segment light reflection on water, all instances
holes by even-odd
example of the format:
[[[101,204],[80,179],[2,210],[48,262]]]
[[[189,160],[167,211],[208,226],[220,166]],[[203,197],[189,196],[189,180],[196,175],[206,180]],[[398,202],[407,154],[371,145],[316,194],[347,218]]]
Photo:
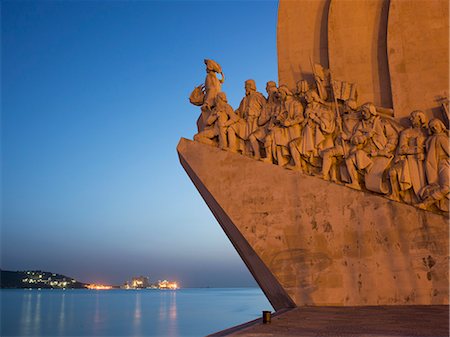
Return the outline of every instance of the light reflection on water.
[[[61,300],[59,312],[58,329],[58,334],[60,335],[64,332],[65,318],[65,312],[66,314],[65,305],[65,294],[64,292],[61,296]]]
[[[1,336],[166,336],[170,337],[187,336],[202,336],[259,317],[262,310],[271,310],[272,308],[260,290],[255,288],[232,288],[228,289],[183,289],[175,291],[143,290],[112,290],[108,291],[78,290],[0,290],[1,300]]]
[[[23,295],[22,306],[22,314],[20,318],[21,335],[28,336],[31,332],[27,330],[32,324],[31,320],[32,310],[31,306],[32,304],[32,294],[31,292]],[[9,310],[4,306],[2,304],[2,309],[1,307],[2,312],[5,310]]]
[[[34,321],[34,335],[39,336],[41,335],[40,331],[41,325],[41,301],[42,293],[39,291],[36,296],[35,306]]]
[[[133,324],[134,326],[134,336],[140,336],[142,335],[141,326],[141,319],[142,315],[141,306],[141,295],[140,293],[136,293],[135,307],[134,314]]]
[[[93,332],[94,336],[98,334],[98,330],[101,325],[100,309],[99,302],[99,295],[97,291],[95,294],[95,306],[94,319],[94,323],[92,327]]]
[[[169,319],[168,321],[169,325],[168,329],[169,335],[170,337],[174,336],[178,336],[177,315],[176,294],[177,296],[176,292],[169,292],[170,299],[169,300],[169,316],[168,314]]]

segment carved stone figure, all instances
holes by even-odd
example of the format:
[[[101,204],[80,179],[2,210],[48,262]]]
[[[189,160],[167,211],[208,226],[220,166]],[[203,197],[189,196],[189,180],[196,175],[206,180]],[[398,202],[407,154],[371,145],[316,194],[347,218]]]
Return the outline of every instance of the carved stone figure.
[[[331,170],[333,163],[336,164],[336,159],[347,156],[349,149],[349,142],[355,127],[359,120],[359,113],[356,101],[351,99],[344,102],[343,116],[342,114],[341,119],[340,124],[338,128],[339,132],[335,140],[335,146],[321,151],[322,161],[322,166],[321,177],[326,180],[337,181],[337,168],[335,164],[335,170]],[[348,176],[347,172],[345,170],[345,174],[347,177]],[[341,171],[341,176],[345,175],[342,172]],[[348,180],[346,176],[343,180]],[[330,175],[330,170],[331,172],[331,178]]]
[[[436,205],[438,209],[447,212],[449,211],[449,175],[450,161],[449,157],[450,151],[449,146],[448,131],[442,121],[438,119],[432,119],[429,123],[430,136],[426,142],[426,149],[427,151],[425,163],[425,171],[428,185],[424,187],[420,194],[423,201],[417,205],[421,208],[427,209],[434,205]]]
[[[296,83],[296,91],[295,96],[301,101],[305,99],[305,97],[306,93],[310,90],[308,82],[305,80],[301,80]]]
[[[335,117],[333,112],[319,96],[315,90],[309,90],[305,96],[307,106],[304,115],[305,119],[302,123],[303,127],[300,137],[290,143],[290,149],[296,168],[304,167],[304,160],[308,163],[307,173],[313,174],[310,166],[316,167],[320,167],[321,161],[319,155],[320,151],[333,147],[333,134],[335,130]]]
[[[258,160],[261,159],[259,142],[261,142],[265,149],[266,156],[263,160],[272,163],[273,161],[272,147],[273,139],[272,130],[275,125],[275,121],[280,111],[280,102],[278,89],[274,81],[269,81],[266,86],[266,90],[268,95],[266,103],[258,119],[258,128],[248,137],[254,153],[254,158]]]
[[[228,127],[239,120],[238,116],[234,112],[233,108],[227,103],[227,98],[225,92],[220,92],[216,95],[214,107],[207,121],[207,125],[205,129],[194,136],[194,140],[210,145],[216,145],[217,143],[213,139],[218,136],[218,144],[221,149],[228,149],[227,131]]]
[[[348,187],[358,190],[362,189],[386,195],[389,199],[408,203],[427,210],[448,212],[449,186],[449,154],[448,131],[444,123],[438,119],[432,119],[427,129],[425,113],[419,110],[413,111],[410,115],[411,126],[406,129],[396,120],[392,109],[375,106],[372,102],[357,107],[357,84],[333,79],[330,70],[311,63],[315,82],[313,89],[306,80],[297,81],[294,92],[284,84],[278,88],[274,81],[266,82],[267,99],[257,91],[254,79],[245,81],[245,95],[236,111],[228,104],[225,93],[221,92],[221,84],[224,78],[220,65],[211,60],[205,60],[207,75],[204,85],[196,88],[190,98],[192,104],[201,106],[202,114],[199,120],[202,126],[194,137],[196,141],[248,156],[293,170],[297,170],[335,182],[345,182]],[[218,79],[216,74],[222,74],[222,79]]]
[[[400,133],[398,145],[394,162],[389,172],[391,191],[388,198],[398,201],[402,200],[408,203],[417,203],[419,200],[419,193],[426,183],[424,167],[425,151],[425,143],[427,136],[427,121],[424,112],[417,110],[410,114],[411,127],[404,130]]]
[[[204,102],[204,106],[207,107],[212,108],[215,103],[216,96],[221,90],[221,85],[224,81],[224,76],[220,65],[214,61],[209,59],[205,59],[204,62],[206,66],[206,75],[204,87],[205,95]],[[219,80],[216,75],[217,73],[221,74],[221,79]]]
[[[234,123],[230,128],[228,132],[230,151],[235,152],[241,152],[246,155],[249,155],[250,150],[245,141],[247,141],[249,137],[258,127],[258,119],[266,103],[265,97],[260,93],[256,91],[256,86],[255,81],[250,79],[250,80],[245,81],[245,96],[241,101],[239,107],[236,112],[239,118],[238,122]]]
[[[393,158],[393,154],[398,142],[398,135],[394,128],[387,122],[381,119],[372,103],[365,103],[361,110],[361,119],[355,127],[351,140],[351,147],[345,161],[351,183],[345,185],[349,187],[359,190],[361,189],[358,177],[358,170],[364,171],[365,175],[366,188],[375,192],[382,193],[387,193],[386,186],[384,186],[384,172]]]
[[[317,89],[317,92],[320,98],[324,101],[326,101],[330,95],[329,96],[330,84],[330,75],[329,70],[323,67],[322,65],[318,64],[312,64],[313,73]]]
[[[304,121],[303,110],[303,106],[300,101],[294,98],[293,94],[286,85],[281,85],[279,88],[279,92],[281,100],[281,110],[276,119],[275,123],[276,125],[273,130],[273,137],[276,153],[277,165],[284,166],[289,163],[290,158],[289,145],[291,141],[300,137],[301,129],[300,124]]]
[[[221,85],[224,81],[224,76],[220,65],[213,60],[205,59],[204,62],[206,66],[206,76],[204,84],[199,86],[194,89],[189,98],[191,103],[198,106],[201,106],[201,114],[197,122],[198,130],[200,131],[204,130],[207,126],[207,122],[210,115],[214,106],[216,97],[219,92],[221,92]],[[221,79],[219,80],[216,74],[221,74]]]

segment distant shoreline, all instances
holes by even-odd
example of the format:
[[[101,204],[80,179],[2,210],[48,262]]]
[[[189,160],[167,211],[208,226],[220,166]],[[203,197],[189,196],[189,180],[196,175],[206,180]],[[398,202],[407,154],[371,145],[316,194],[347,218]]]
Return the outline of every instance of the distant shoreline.
[[[127,289],[119,285],[108,286],[112,289],[88,289],[91,284],[78,281],[71,277],[65,275],[38,270],[18,271],[10,271],[0,269],[0,289],[66,289],[64,290],[73,289],[100,290],[172,290],[168,289],[151,287],[140,287]],[[260,288],[256,285],[254,286],[234,286],[230,287],[206,286],[201,286],[183,287],[183,289],[243,289]]]
[[[80,282],[71,277],[65,275],[54,273],[37,270],[27,271],[14,271],[0,270],[0,288],[3,289],[86,289],[87,285],[86,283]]]
[[[0,290],[27,290],[25,291],[34,290],[39,290],[37,291],[45,290],[68,291],[75,290],[98,291],[115,291],[119,290],[124,291],[169,291],[192,290],[200,289],[221,290],[219,289],[225,290],[248,289],[261,289],[257,286],[253,287],[246,286],[238,287],[191,287],[176,289],[170,289],[148,288],[124,289],[117,286],[112,287],[114,288],[101,290],[97,289],[89,289],[85,287],[83,288],[41,288],[11,287],[0,287]]]

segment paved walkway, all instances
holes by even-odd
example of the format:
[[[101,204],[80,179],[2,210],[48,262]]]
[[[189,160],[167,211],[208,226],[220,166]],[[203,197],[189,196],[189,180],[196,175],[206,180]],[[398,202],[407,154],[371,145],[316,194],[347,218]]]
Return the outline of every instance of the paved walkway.
[[[327,336],[340,337],[363,337],[400,336],[411,337],[415,336],[428,337],[449,337],[449,307],[444,305],[437,305],[433,306],[383,306],[361,307],[308,307],[296,308],[272,318],[272,324],[262,324],[261,319],[257,320],[255,324],[236,331],[236,327],[210,336],[270,337],[268,336],[281,337],[299,336],[304,337],[323,337]]]

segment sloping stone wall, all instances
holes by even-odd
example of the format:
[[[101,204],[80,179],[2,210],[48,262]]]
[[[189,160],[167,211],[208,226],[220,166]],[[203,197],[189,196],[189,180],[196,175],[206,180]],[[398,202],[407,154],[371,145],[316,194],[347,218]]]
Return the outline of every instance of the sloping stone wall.
[[[449,274],[448,270],[449,230],[447,217],[418,209],[408,205],[391,201],[380,196],[354,190],[297,172],[287,170],[196,142],[181,139],[177,149],[182,164],[232,242],[269,299],[277,310],[285,307],[310,305],[339,306],[418,304],[448,304]]]

